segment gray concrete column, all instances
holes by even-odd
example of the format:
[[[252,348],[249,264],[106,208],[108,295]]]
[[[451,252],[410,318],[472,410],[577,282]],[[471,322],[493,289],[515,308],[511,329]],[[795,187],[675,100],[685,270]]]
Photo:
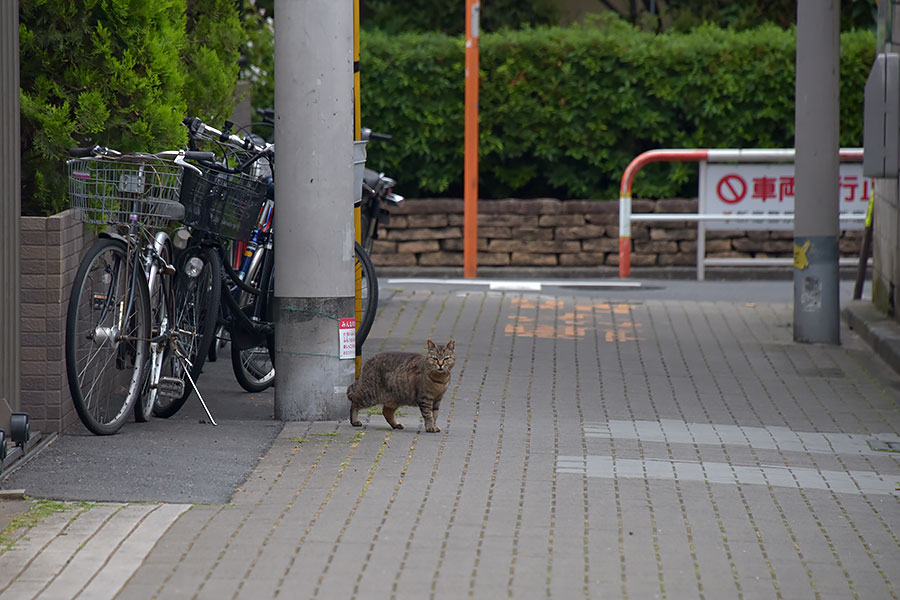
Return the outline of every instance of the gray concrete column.
[[[19,66],[18,1],[0,2],[0,87],[0,291],[0,381],[0,428],[9,433],[9,411],[20,411],[20,285],[19,281],[20,265],[20,215],[21,209],[20,184]]]
[[[338,319],[354,317],[353,198],[353,8],[352,3],[329,0],[276,0],[275,85],[276,178],[275,265],[276,325],[276,370],[275,417],[284,420],[330,420],[348,417],[349,403],[344,390],[354,379],[355,361],[352,351],[349,359],[340,359]]]
[[[838,210],[839,168],[839,0],[798,0],[797,20],[795,135],[796,157],[795,161],[796,211],[794,223],[794,341],[840,344],[838,245],[839,227]]]

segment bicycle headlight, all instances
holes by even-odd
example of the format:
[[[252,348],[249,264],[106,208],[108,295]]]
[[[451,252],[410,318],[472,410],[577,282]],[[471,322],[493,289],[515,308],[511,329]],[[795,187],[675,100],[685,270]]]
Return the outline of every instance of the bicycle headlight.
[[[192,279],[197,278],[200,274],[203,268],[204,264],[202,260],[198,257],[191,257],[185,264],[184,268],[184,272],[188,277]]]

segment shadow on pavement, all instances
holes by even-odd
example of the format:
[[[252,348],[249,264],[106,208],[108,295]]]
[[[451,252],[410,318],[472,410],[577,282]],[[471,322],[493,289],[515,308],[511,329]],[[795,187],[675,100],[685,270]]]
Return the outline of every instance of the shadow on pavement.
[[[248,394],[241,389],[234,378],[227,348],[219,360],[204,367],[199,386],[218,426],[211,426],[196,395],[192,396],[178,414],[168,419],[153,419],[146,423],[128,422],[117,435],[96,437],[79,424],[47,446],[33,459],[0,484],[1,489],[24,489],[29,496],[65,500],[221,504],[229,502],[234,490],[246,478],[282,428],[282,423],[273,419],[274,390],[270,389],[258,394]]]

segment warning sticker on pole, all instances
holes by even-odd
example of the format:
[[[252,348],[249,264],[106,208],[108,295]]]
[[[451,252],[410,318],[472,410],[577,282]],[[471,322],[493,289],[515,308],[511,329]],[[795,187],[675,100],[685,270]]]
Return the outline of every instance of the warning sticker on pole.
[[[355,318],[343,318],[339,320],[339,359],[354,359],[356,354],[356,337]]]

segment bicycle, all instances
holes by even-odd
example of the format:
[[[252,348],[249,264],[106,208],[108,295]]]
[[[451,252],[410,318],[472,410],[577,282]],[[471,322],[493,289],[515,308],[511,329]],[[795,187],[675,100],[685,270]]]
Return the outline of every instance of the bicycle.
[[[249,392],[259,392],[274,384],[274,338],[271,326],[274,319],[273,299],[274,295],[274,232],[272,227],[274,183],[270,181],[266,200],[259,211],[256,226],[245,235],[246,227],[231,230],[224,236],[222,231],[214,231],[211,223],[197,223],[188,218],[189,222],[202,232],[194,244],[212,249],[215,257],[209,259],[212,269],[224,271],[222,278],[220,321],[230,330],[232,367],[239,384]],[[184,120],[190,131],[193,147],[200,141],[213,141],[225,147],[238,167],[230,168],[220,165],[208,165],[210,177],[218,179],[218,186],[228,186],[228,179],[242,176],[247,171],[266,176],[273,165],[274,156],[270,146],[260,146],[249,140],[232,135],[209,126],[194,117]],[[377,283],[371,263],[363,249],[355,245],[356,268],[362,279],[363,312],[357,336],[357,348],[361,348],[373,322],[377,305]],[[243,241],[242,260],[232,267],[222,238]],[[189,207],[200,199],[186,199],[183,194],[182,201]],[[233,192],[223,189],[221,194],[224,199]]]
[[[399,205],[405,200],[402,196],[392,193],[392,188],[395,184],[394,180],[367,169],[363,179],[361,199],[361,243],[354,243],[355,273],[356,281],[360,281],[361,312],[356,333],[356,349],[358,355],[374,321],[378,300],[378,289],[374,266],[370,258],[373,241],[377,236],[375,227],[388,221],[388,212],[382,208],[382,203],[389,202]],[[274,108],[256,108],[263,121],[251,125],[263,125],[272,129],[274,134],[275,118]],[[364,127],[362,133],[363,139],[391,140],[391,135],[376,133]],[[226,130],[230,129],[230,124],[226,122]]]
[[[255,225],[255,220],[265,199],[267,183],[233,169],[207,161],[202,161],[203,171],[185,173],[180,199],[185,211],[182,222],[193,228],[189,243],[179,255],[179,264],[188,265],[200,273],[199,277],[207,291],[202,304],[202,313],[198,314],[197,353],[191,372],[195,379],[199,376],[220,325],[228,327],[233,348],[249,335],[256,341],[261,335],[261,344],[266,345],[273,335],[271,319],[263,319],[243,311],[236,304],[232,283],[255,296],[261,295],[259,289],[239,280],[226,257],[225,240],[244,240]],[[184,404],[194,390],[187,387],[182,395],[170,397],[156,404],[153,415],[165,418],[174,415]],[[190,286],[189,269],[181,269],[178,273],[179,280]],[[262,303],[253,305],[262,308]],[[271,267],[267,275],[271,278]]]
[[[108,226],[83,256],[74,280],[67,311],[65,351],[67,378],[76,412],[84,425],[97,436],[117,433],[133,411],[136,421],[146,421],[159,399],[182,393],[186,383],[196,387],[190,373],[197,324],[176,305],[172,281],[175,269],[171,261],[171,244],[163,227],[183,217],[184,208],[178,201],[185,168],[194,169],[185,159],[208,160],[213,154],[204,152],[170,151],[154,154],[126,154],[99,146],[69,150],[73,158],[67,161],[71,206],[84,223]],[[213,424],[206,403],[199,397]]]

